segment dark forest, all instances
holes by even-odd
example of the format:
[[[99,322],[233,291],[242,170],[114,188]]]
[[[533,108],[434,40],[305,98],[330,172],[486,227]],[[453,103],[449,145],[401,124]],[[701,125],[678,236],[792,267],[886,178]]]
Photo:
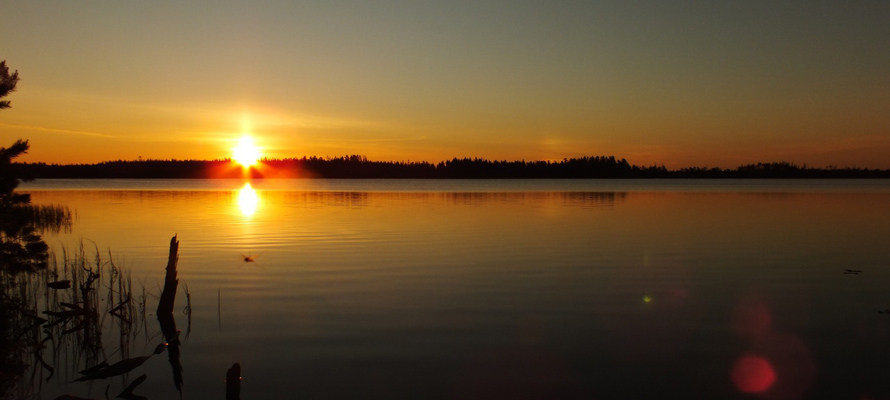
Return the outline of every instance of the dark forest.
[[[18,163],[13,165],[16,174],[30,178],[97,179],[246,178],[337,178],[360,179],[649,179],[658,178],[703,179],[778,179],[890,178],[890,170],[850,168],[814,168],[783,162],[748,164],[732,169],[697,167],[669,170],[663,166],[638,166],[612,156],[601,156],[564,159],[560,161],[495,161],[477,158],[456,158],[435,164],[427,162],[371,161],[359,155],[328,158],[310,157],[282,159],[265,159],[249,169],[245,169],[228,159],[206,161],[200,160],[170,160],[108,161],[95,164],[72,164]]]

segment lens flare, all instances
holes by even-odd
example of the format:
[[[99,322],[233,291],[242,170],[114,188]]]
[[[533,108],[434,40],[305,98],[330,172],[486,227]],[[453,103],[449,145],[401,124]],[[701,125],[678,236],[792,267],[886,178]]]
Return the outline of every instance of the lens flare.
[[[769,389],[775,382],[777,378],[776,373],[771,364],[767,359],[758,355],[750,354],[742,356],[735,364],[731,372],[731,379],[739,391],[746,393],[760,393]]]

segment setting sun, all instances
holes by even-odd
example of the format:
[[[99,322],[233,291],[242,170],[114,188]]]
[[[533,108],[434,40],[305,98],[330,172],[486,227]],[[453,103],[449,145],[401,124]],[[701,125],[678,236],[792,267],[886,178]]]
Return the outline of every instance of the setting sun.
[[[232,159],[246,168],[256,164],[260,157],[260,150],[255,146],[251,137],[245,135],[240,139],[238,143],[233,149]]]

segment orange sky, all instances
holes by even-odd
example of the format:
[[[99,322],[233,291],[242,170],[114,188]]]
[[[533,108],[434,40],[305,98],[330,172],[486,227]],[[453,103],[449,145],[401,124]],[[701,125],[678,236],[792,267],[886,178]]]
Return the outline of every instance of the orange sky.
[[[75,2],[51,0],[6,4],[0,16],[0,58],[22,76],[17,91],[8,97],[13,107],[0,113],[0,147],[20,138],[31,140],[31,150],[23,162],[88,163],[117,159],[225,159],[242,134],[251,134],[268,158],[362,154],[373,160],[439,161],[456,157],[539,160],[611,154],[641,165],[734,167],[746,163],[788,161],[815,166],[890,168],[890,23],[890,3],[870,1],[731,2],[679,1],[550,2],[540,1],[362,2],[358,3],[262,1],[243,5],[231,2]]]

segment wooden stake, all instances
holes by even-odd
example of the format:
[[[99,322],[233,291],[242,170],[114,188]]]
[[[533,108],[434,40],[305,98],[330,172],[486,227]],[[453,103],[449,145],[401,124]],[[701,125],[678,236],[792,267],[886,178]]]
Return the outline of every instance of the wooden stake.
[[[161,295],[157,310],[157,315],[166,314],[172,314],[174,308],[175,298],[178,287],[177,271],[178,255],[178,251],[179,243],[175,234],[171,239],[168,262],[166,269],[165,282],[163,291]]]

